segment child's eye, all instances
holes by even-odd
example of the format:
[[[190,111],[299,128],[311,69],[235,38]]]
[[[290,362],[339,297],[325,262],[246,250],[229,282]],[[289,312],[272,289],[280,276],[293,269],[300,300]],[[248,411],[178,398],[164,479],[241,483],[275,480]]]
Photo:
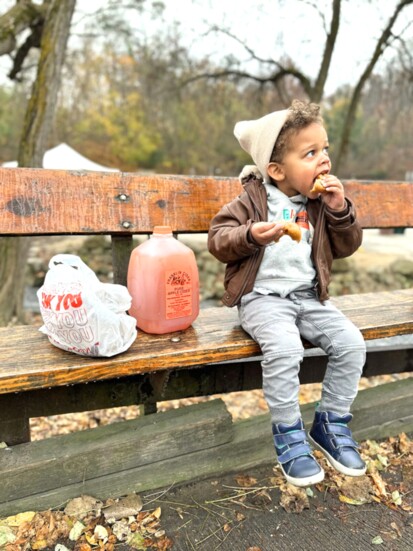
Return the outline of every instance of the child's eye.
[[[323,148],[323,152],[327,155],[329,155],[329,146],[327,146]]]
[[[306,157],[313,157],[315,154],[315,150],[311,150],[307,152]]]

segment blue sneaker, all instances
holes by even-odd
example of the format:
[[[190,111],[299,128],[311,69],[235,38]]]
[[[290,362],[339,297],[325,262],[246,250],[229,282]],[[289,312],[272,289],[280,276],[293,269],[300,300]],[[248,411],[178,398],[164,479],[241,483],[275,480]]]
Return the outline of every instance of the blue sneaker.
[[[366,473],[366,464],[362,459],[358,451],[358,444],[353,440],[351,431],[347,426],[353,416],[350,413],[342,416],[331,412],[316,412],[314,422],[309,434],[309,439],[316,449],[320,450],[326,457],[331,465],[338,471],[343,474],[350,476],[360,476]]]
[[[275,447],[277,458],[284,476],[288,482],[296,486],[303,487],[321,482],[324,478],[324,472],[312,454],[312,452],[307,440],[302,420],[299,418],[296,422],[290,425],[280,423],[272,425]]]

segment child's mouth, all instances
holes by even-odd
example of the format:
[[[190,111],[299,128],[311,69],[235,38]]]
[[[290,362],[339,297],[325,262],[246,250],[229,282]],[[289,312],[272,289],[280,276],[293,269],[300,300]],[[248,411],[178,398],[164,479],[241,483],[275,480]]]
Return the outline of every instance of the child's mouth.
[[[328,174],[328,170],[324,171],[320,173],[314,178],[313,183],[314,184],[318,179],[322,180],[324,176]]]

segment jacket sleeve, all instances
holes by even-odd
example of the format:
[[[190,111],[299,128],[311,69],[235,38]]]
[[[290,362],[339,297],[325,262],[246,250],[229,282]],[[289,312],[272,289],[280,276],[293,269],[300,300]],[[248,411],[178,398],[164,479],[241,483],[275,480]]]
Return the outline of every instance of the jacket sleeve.
[[[359,248],[362,242],[362,229],[357,219],[356,210],[354,205],[350,199],[346,197],[347,207],[343,211],[339,212],[332,211],[326,207],[325,211],[327,232],[329,236],[333,255],[333,258],[342,258],[350,256]]]
[[[216,216],[212,219],[208,235],[208,249],[210,253],[223,263],[235,262],[256,253],[260,247],[249,240],[249,231],[254,221],[248,217],[248,208],[241,196],[236,199],[222,208]]]

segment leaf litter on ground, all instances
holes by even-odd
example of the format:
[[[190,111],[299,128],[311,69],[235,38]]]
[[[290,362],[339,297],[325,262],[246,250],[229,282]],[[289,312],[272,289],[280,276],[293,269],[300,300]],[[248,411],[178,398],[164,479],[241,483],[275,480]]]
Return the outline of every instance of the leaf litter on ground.
[[[0,520],[0,548],[9,551],[25,551],[30,548],[41,549],[54,546],[55,551],[65,551],[66,547],[56,541],[64,541],[77,551],[90,551],[96,545],[103,551],[110,551],[120,543],[128,543],[131,548],[168,550],[173,544],[160,527],[160,518],[149,511],[142,511],[141,497],[135,495],[116,500],[108,500],[104,503],[89,496],[89,501],[83,496],[69,502],[72,509],[66,507],[64,511],[27,512]],[[338,500],[349,507],[377,502],[390,508],[412,514],[411,490],[413,483],[413,443],[405,433],[379,442],[368,440],[362,443],[362,454],[368,466],[366,475],[358,479],[346,477],[331,469],[321,454],[315,453],[326,472],[325,481],[315,487],[321,492],[336,492]],[[257,508],[271,501],[270,488],[277,488],[280,492],[280,506],[289,513],[299,513],[311,506],[312,488],[297,492],[286,483],[278,467],[274,467],[274,474],[268,486],[261,485],[254,478],[244,474],[237,475],[235,481],[239,488],[227,497],[242,505],[243,510]],[[139,416],[139,406],[130,406],[96,411],[31,419],[32,440],[38,440],[59,434],[73,432]],[[268,411],[261,390],[220,395],[235,421]],[[300,400],[302,404],[316,400],[321,386],[317,384],[301,386]],[[161,403],[160,410],[188,405],[213,398],[192,398]],[[366,379],[365,386],[380,384],[393,380],[395,376],[382,376]],[[388,484],[386,474],[395,470],[401,471],[401,482]],[[77,522],[82,524],[80,535],[75,541],[69,540],[69,535]],[[78,524],[72,535],[81,528]],[[56,545],[64,547],[56,550]],[[141,506],[139,511],[133,508]]]

